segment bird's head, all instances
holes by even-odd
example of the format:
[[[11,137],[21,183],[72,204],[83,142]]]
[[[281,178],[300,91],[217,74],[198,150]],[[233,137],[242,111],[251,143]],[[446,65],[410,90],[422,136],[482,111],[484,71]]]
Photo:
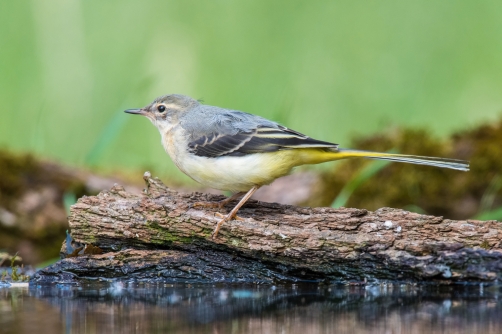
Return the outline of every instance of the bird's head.
[[[190,97],[177,94],[173,94],[169,95],[166,95],[159,97],[145,107],[138,109],[129,109],[124,111],[127,113],[141,115],[147,117],[158,129],[162,133],[170,129],[179,122],[179,118],[182,114],[199,105],[198,101]]]

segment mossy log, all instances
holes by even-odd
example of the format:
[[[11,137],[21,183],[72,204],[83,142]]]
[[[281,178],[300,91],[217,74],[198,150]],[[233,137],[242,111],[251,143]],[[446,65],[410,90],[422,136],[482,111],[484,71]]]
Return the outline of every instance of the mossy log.
[[[75,242],[100,248],[105,253],[66,258],[38,273],[34,281],[70,281],[93,277],[149,279],[178,282],[271,282],[278,281],[350,282],[355,283],[375,280],[432,281],[444,283],[475,281],[496,281],[502,276],[501,225],[496,221],[457,221],[390,208],[384,208],[371,212],[363,209],[345,208],[309,208],[253,201],[249,201],[238,213],[244,220],[235,220],[224,224],[217,238],[212,241],[211,234],[219,218],[215,215],[217,209],[202,209],[193,207],[194,202],[222,200],[222,196],[197,193],[184,195],[171,190],[145,172],[146,189],[143,195],[132,195],[118,185],[96,196],[82,198],[72,207],[69,219],[71,235]]]

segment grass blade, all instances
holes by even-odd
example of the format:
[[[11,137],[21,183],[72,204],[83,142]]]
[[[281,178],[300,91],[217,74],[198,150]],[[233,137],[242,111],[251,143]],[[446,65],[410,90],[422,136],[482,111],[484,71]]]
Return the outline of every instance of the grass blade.
[[[336,208],[340,207],[345,206],[353,192],[360,186],[390,163],[392,162],[390,161],[374,160],[370,163],[360,170],[344,187],[340,192],[331,205],[331,207]]]

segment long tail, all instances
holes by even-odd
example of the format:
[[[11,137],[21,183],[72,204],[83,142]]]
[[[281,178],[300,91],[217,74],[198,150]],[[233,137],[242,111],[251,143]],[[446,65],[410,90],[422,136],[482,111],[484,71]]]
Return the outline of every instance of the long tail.
[[[385,160],[415,164],[432,166],[437,167],[453,169],[463,171],[469,171],[469,161],[455,159],[432,157],[385,153],[367,151],[347,149],[338,148],[337,153],[342,155],[341,159],[346,158],[359,157],[372,159]]]

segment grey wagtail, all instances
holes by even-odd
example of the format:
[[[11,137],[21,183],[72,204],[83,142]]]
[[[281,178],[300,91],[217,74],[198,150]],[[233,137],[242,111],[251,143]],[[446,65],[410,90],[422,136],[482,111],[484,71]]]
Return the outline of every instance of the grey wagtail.
[[[244,195],[237,205],[226,216],[219,214],[221,219],[217,224],[212,235],[214,239],[223,223],[236,218],[237,212],[260,186],[269,184],[276,179],[289,174],[294,167],[306,164],[316,164],[341,159],[357,157],[395,161],[468,171],[470,162],[461,160],[344,149],[333,143],[317,140],[261,117],[240,111],[205,105],[194,99],[187,96],[174,94],[159,97],[144,108],[125,110],[126,113],[146,116],[160,131],[162,145],[178,168],[184,173],[199,183],[212,188],[236,193],[227,199],[217,203],[196,203],[196,205],[222,208],[225,204]]]

